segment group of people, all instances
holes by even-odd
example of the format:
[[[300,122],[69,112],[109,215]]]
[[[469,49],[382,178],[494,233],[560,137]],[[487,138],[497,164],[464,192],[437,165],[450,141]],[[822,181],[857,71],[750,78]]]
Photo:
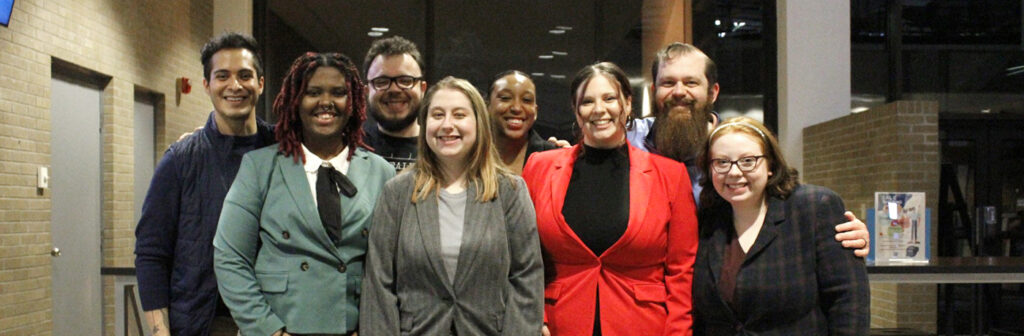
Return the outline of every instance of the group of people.
[[[691,44],[674,43],[662,49],[652,67],[653,118],[631,119],[633,92],[626,74],[616,64],[601,62],[581,68],[571,83],[571,105],[581,137],[575,146],[543,139],[531,128],[537,117],[536,88],[528,74],[512,70],[497,74],[484,96],[468,81],[450,76],[428,86],[417,46],[399,36],[376,40],[365,57],[362,75],[349,58],[337,53],[307,53],[294,60],[273,103],[276,125],[266,125],[253,113],[263,86],[263,73],[253,38],[230,32],[211,40],[202,50],[205,88],[215,107],[203,129],[170,146],[156,169],[137,229],[136,265],[143,308],[154,335],[514,335],[867,334],[868,287],[863,262],[869,239],[864,224],[847,212],[836,194],[824,188],[797,183],[796,172],[787,166],[773,134],[759,122],[745,117],[719,121],[712,108],[719,90],[714,62]]]

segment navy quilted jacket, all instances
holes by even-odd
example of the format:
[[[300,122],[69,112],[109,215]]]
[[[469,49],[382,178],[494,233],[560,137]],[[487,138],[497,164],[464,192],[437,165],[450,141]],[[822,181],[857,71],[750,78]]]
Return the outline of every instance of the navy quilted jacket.
[[[136,230],[136,270],[143,309],[147,311],[167,307],[172,335],[208,335],[210,324],[216,312],[219,296],[213,269],[212,243],[224,198],[236,175],[243,155],[247,152],[274,143],[273,132],[269,124],[258,120],[258,130],[256,136],[240,137],[221,135],[211,113],[203,129],[169,147],[156,169],[143,205],[142,214]]]

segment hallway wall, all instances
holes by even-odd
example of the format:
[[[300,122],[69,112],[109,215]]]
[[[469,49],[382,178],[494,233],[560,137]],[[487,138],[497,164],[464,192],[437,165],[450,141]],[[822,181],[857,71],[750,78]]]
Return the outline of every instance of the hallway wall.
[[[166,1],[150,0],[22,0],[15,1],[10,27],[0,27],[0,191],[0,335],[48,335],[52,333],[52,309],[51,284],[50,189],[36,189],[36,169],[50,164],[50,100],[50,91],[51,69],[54,59],[81,68],[83,75],[111,78],[103,91],[102,238],[102,262],[103,267],[133,267],[134,256],[133,187],[133,173],[133,97],[137,90],[155,93],[164,98],[156,105],[164,117],[156,120],[156,152],[161,153],[180,134],[202,124],[211,109],[210,102],[202,88],[202,67],[199,61],[199,48],[212,36],[213,0]],[[113,278],[104,276],[104,334],[113,335]],[[176,101],[176,80],[179,76],[191,78],[192,92]]]

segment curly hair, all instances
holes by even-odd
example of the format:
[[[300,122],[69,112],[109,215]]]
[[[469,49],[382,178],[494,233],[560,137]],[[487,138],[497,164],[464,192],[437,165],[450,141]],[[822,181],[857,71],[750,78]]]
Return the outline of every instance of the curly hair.
[[[275,136],[279,144],[278,150],[286,156],[292,156],[295,162],[305,162],[305,156],[301,146],[303,139],[303,129],[299,111],[309,79],[319,67],[326,66],[336,68],[345,76],[349,93],[349,103],[346,109],[349,119],[345,125],[342,134],[345,143],[350,149],[347,159],[351,159],[356,147],[370,148],[363,141],[362,125],[366,118],[366,88],[361,80],[358,70],[348,57],[338,52],[324,53],[308,52],[295,60],[284,78],[280,91],[274,100],[273,111],[278,117],[275,132]]]

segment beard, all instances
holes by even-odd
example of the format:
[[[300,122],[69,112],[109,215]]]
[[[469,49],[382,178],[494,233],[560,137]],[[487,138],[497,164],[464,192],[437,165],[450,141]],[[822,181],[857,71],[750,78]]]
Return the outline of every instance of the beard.
[[[654,144],[659,154],[681,162],[694,158],[703,147],[707,140],[710,115],[713,108],[712,103],[700,106],[693,100],[685,99],[681,101],[667,101],[663,103],[652,127],[654,134]]]
[[[420,101],[414,97],[401,92],[388,92],[373,100],[367,107],[370,117],[383,129],[390,132],[398,132],[404,130],[416,121]],[[386,107],[383,101],[387,101],[394,97],[405,95],[408,100],[409,111],[406,115],[393,117],[382,112]]]

